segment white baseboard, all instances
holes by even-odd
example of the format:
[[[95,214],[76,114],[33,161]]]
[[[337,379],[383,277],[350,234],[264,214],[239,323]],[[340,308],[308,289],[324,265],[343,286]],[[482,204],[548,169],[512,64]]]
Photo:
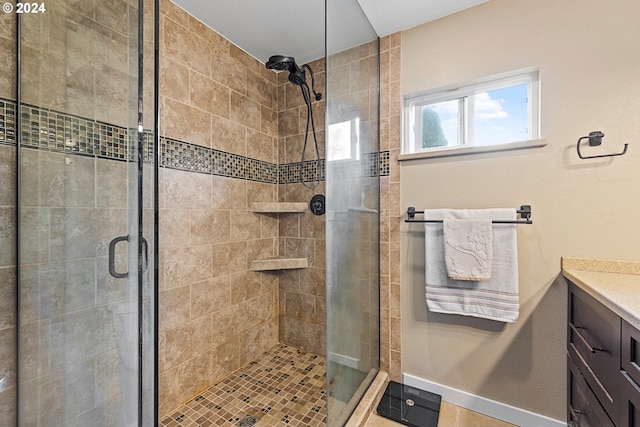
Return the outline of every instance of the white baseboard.
[[[554,419],[503,403],[482,397],[407,374],[403,374],[403,384],[413,387],[441,395],[443,400],[458,406],[522,427],[567,427],[567,423],[559,420]]]
[[[359,369],[359,365],[360,359],[355,358],[348,356],[336,353],[330,352],[329,355],[329,360],[345,366],[350,367],[355,369]]]

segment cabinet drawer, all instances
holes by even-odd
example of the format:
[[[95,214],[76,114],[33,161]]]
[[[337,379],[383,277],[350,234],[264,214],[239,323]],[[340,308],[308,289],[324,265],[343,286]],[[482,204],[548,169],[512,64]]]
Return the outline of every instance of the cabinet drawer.
[[[622,367],[637,384],[640,384],[640,332],[624,320],[622,322],[622,342],[621,361]]]
[[[619,407],[617,397],[619,390],[620,346],[620,318],[585,292],[572,284],[570,288],[569,305],[568,351],[582,373],[595,395],[613,420],[618,418]]]
[[[568,399],[569,403],[568,410],[568,415],[569,425],[577,427],[616,427],[603,408],[586,382],[580,371],[570,357],[568,357]]]
[[[620,412],[620,422],[619,427],[640,427],[640,387],[626,372],[621,371],[622,378],[620,382],[621,384],[621,390],[620,401],[621,405]]]

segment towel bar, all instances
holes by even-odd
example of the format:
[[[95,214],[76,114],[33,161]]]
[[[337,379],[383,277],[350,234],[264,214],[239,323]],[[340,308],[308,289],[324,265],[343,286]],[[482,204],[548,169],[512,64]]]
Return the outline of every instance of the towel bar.
[[[517,212],[523,220],[493,220],[492,223],[497,224],[532,224],[531,216],[532,210],[530,205],[521,205]],[[415,219],[415,214],[424,214],[424,211],[417,211],[414,206],[407,209],[407,214],[408,218],[403,221],[413,223],[442,223],[442,220],[423,220]]]

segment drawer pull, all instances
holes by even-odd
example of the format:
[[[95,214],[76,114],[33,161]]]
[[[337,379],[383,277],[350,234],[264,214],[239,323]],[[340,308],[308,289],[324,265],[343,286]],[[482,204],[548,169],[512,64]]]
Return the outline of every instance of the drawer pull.
[[[582,330],[587,331],[587,329],[583,327],[579,326],[574,326],[574,325],[570,323],[569,325],[572,330],[574,331],[575,335],[579,337],[582,342],[590,349],[591,353],[596,353],[597,351],[606,352],[608,351],[606,349],[592,346],[580,332],[579,329]]]
[[[571,406],[569,406],[569,410],[572,418],[577,420],[578,416],[578,415],[582,415],[582,412],[578,410],[576,410]]]

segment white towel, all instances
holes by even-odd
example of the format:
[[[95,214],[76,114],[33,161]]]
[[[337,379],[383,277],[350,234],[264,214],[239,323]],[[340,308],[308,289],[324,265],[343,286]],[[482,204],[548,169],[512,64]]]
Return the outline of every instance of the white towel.
[[[456,219],[443,218],[443,234],[445,263],[448,277],[455,280],[486,281],[491,279],[492,253],[492,223],[491,219],[478,220]]]
[[[493,224],[492,248],[493,257],[491,281],[465,281],[448,279],[444,258],[443,223],[425,223],[425,251],[426,299],[429,310],[433,312],[472,316],[510,323],[517,321],[519,310],[517,248],[516,224]],[[424,219],[428,220],[461,219],[481,219],[516,220],[516,211],[511,209],[454,210],[450,209],[438,209],[436,210],[425,210]]]

